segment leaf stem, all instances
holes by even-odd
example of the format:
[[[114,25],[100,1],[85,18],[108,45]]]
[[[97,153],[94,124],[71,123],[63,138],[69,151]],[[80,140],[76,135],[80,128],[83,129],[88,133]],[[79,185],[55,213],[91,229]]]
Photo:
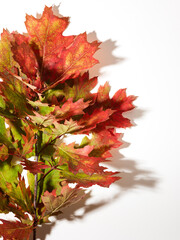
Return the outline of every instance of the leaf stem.
[[[43,175],[43,177],[38,180],[38,183],[46,177],[49,173],[55,169],[58,169],[56,168],[60,165],[56,164],[58,165],[53,166],[48,172]]]
[[[37,212],[36,214],[37,208],[37,193],[38,179],[38,175],[36,172],[35,176],[34,189],[34,200],[33,202],[35,215],[34,216],[34,223],[33,236],[33,240],[36,240],[36,234],[37,218]],[[36,157],[35,161],[38,162],[38,137],[37,132],[35,135],[35,139],[37,139],[36,143],[35,144],[35,159]]]
[[[40,155],[40,154],[43,150],[54,142],[63,135],[59,135],[53,139],[49,142],[46,143],[40,150],[37,154]]]

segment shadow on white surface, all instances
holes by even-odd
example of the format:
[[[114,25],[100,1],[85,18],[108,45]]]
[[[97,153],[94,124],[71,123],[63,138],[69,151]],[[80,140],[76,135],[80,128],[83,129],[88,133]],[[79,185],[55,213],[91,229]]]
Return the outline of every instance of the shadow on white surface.
[[[91,77],[98,76],[103,76],[102,68],[116,64],[121,62],[125,60],[124,58],[120,58],[113,55],[113,51],[119,47],[116,45],[116,41],[111,41],[113,40],[109,39],[100,44],[99,48],[100,48],[94,55],[95,58],[100,61],[99,63],[94,66],[93,67],[89,72]],[[96,41],[101,42],[97,37],[95,30],[87,35],[87,39],[89,42]]]
[[[126,159],[120,152],[115,149],[115,150],[111,151],[111,152],[113,156],[110,165],[116,169],[117,169],[121,172],[120,176],[123,178],[119,181],[118,181],[114,183],[125,190],[129,190],[138,187],[147,187],[154,188],[157,184],[159,180],[158,179],[154,177],[154,173],[152,171],[141,169],[138,166],[138,165],[135,160],[130,159]],[[131,111],[127,112],[124,117],[128,117],[133,125],[133,127],[136,126],[135,120],[142,117],[145,113],[145,111],[137,108],[136,108]],[[130,146],[130,143],[124,142],[123,139],[123,133],[120,140],[123,144],[120,146],[119,150],[126,148]]]

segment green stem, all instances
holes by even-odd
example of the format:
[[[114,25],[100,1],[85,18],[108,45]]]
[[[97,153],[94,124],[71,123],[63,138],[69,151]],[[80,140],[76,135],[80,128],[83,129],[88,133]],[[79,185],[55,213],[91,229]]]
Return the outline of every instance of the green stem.
[[[49,142],[48,142],[42,147],[38,153],[39,156],[40,154],[45,148],[54,143],[57,139],[61,137],[63,135],[60,135],[56,137]]]
[[[60,165],[55,165],[57,166],[54,166],[46,173],[39,179],[37,183],[38,183],[46,177],[49,173],[55,169],[58,169],[56,168]]]

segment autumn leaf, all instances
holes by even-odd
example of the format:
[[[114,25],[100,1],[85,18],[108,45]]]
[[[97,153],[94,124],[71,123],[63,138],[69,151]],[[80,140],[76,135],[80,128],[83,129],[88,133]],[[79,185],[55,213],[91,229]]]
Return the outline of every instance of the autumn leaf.
[[[83,128],[83,126],[79,126],[76,121],[74,121],[71,119],[67,120],[65,120],[63,124],[58,124],[60,123],[56,122],[53,123],[54,127],[52,130],[52,134],[56,136],[63,136],[64,134],[73,133],[77,131],[82,128]]]
[[[9,160],[2,162],[0,162],[0,189],[2,189],[5,193],[7,190],[7,182],[9,185],[9,183],[14,187],[16,187],[18,183],[18,174],[22,172],[22,167],[19,165],[11,166]]]
[[[123,112],[131,110],[134,108],[133,101],[136,100],[137,97],[135,96],[129,95],[131,96],[127,96],[126,91],[126,89],[119,89],[114,95],[112,99],[113,108],[119,109],[118,110]]]
[[[31,110],[29,109],[27,104],[28,104],[27,100],[25,95],[19,92],[14,85],[15,84],[9,84],[5,82],[0,82],[0,87],[1,93],[5,100],[10,113],[13,113],[14,117],[15,118],[20,117],[24,117],[28,114],[32,114]]]
[[[78,76],[81,71],[87,69],[91,67],[99,61],[93,58],[94,53],[97,51],[99,44],[95,41],[90,44],[87,40],[86,32],[77,36],[63,36],[63,32],[67,27],[69,23],[68,18],[63,17],[61,18],[53,14],[52,8],[45,7],[42,17],[39,19],[35,18],[32,16],[27,15],[25,24],[30,38],[30,44],[34,51],[38,60],[40,68],[40,75],[43,80],[53,84],[47,88],[52,88],[60,82],[64,81],[71,76]]]
[[[1,200],[0,209],[0,213],[9,213],[10,211],[8,208],[9,203],[8,196],[5,196],[1,191],[0,193],[0,202]]]
[[[17,204],[26,212],[31,213],[29,214],[34,214],[33,202],[31,192],[29,187],[26,187],[24,178],[21,178],[21,176],[19,173],[19,177],[17,186],[12,185],[11,183],[7,184],[7,192],[8,194],[11,198]]]
[[[110,86],[108,82],[107,82],[103,85],[105,86],[100,86],[97,93],[97,103],[103,103],[109,100],[110,99],[109,96],[110,90]]]
[[[50,62],[55,58],[53,57],[57,55],[61,52],[62,48],[66,47],[70,45],[74,38],[73,36],[67,37],[63,37],[62,34],[67,27],[69,23],[69,22],[68,18],[60,18],[54,15],[52,8],[45,7],[44,11],[41,18],[37,19],[32,16],[28,15],[26,15],[26,20],[25,24],[29,35],[30,37],[30,43],[37,55],[37,57],[42,58],[41,67],[43,67],[43,63],[46,67],[46,62]]]
[[[92,103],[95,97],[95,94],[91,93],[91,90],[96,86],[98,81],[97,77],[92,77],[94,78],[89,79],[89,72],[84,72],[86,73],[81,74],[77,77],[73,79],[73,81],[72,85],[69,85],[67,80],[63,89],[64,90],[56,89],[51,89],[45,93],[48,100],[52,101],[53,97],[54,96],[58,98],[59,97],[65,97],[66,100],[70,99],[68,98],[73,98],[74,103],[75,102],[80,99],[84,99],[84,101],[88,101],[89,99]]]
[[[66,143],[61,143],[58,147],[58,153],[56,153],[56,157],[58,157],[59,155],[60,161],[59,159],[59,164],[62,165],[66,163],[68,164],[70,171],[71,171],[76,174],[77,173],[80,171],[82,171],[86,173],[91,174],[95,172],[99,173],[103,171],[104,167],[100,166],[99,165],[100,162],[105,162],[105,159],[100,157],[89,157],[89,155],[92,151],[94,147],[92,146],[85,146],[84,148],[78,149],[74,148],[75,143],[72,143],[68,145],[64,144]]]
[[[56,194],[56,190],[54,190],[51,192],[46,191],[42,197],[42,201],[45,207],[44,216],[51,215],[53,215],[62,211],[64,208],[76,203],[80,200],[81,200],[84,195],[83,191],[78,189],[73,189],[68,186],[69,185],[64,185],[66,186],[63,186],[59,195]]]
[[[14,60],[19,63],[20,66],[23,73],[25,73],[27,77],[34,80],[37,76],[38,64],[36,57],[32,49],[29,44],[27,36],[20,34],[14,33],[13,35],[12,48],[11,48],[13,55]]]
[[[83,139],[80,145],[80,147],[83,147],[87,145],[93,146],[93,149],[91,153],[90,152],[90,156],[107,158],[112,157],[112,156],[109,150],[110,150],[113,148],[117,148],[121,146],[123,144],[117,139],[119,139],[121,135],[120,133],[116,133],[114,129],[110,128],[109,129],[105,129],[97,131],[92,133],[92,136],[90,140],[86,135]]]
[[[4,153],[7,152],[8,148],[7,150],[7,147],[11,148],[13,148],[13,145],[8,137],[6,133],[5,120],[5,118],[0,116],[0,145],[5,145],[6,147],[0,146],[1,147],[2,147],[2,150]]]
[[[50,166],[46,165],[42,162],[35,162],[31,160],[26,159],[22,159],[24,160],[21,160],[21,164],[24,166],[24,169],[29,171],[34,174],[41,173],[42,173],[42,169],[50,168]]]
[[[15,203],[8,195],[2,192],[0,192],[0,202],[1,200],[0,209],[0,213],[4,213],[6,214],[11,212],[15,214],[15,218],[16,217],[22,220],[26,220],[28,216],[27,215],[26,213],[22,211],[22,208]]]
[[[79,100],[75,102],[74,103],[72,98],[69,98],[62,106],[61,108],[57,106],[56,106],[54,111],[53,113],[59,121],[61,120],[68,119],[73,116],[79,115],[83,115],[84,113],[84,111],[83,110],[87,108],[89,106],[89,102],[84,102],[83,99],[79,99]]]
[[[91,130],[96,128],[98,124],[100,124],[104,122],[108,121],[108,120],[113,113],[114,111],[110,109],[103,110],[102,108],[96,108],[93,112],[89,114],[88,111],[78,122],[79,125],[82,126],[82,129],[80,129],[79,133],[83,133],[85,134],[90,132]]]
[[[34,126],[39,126],[37,127],[44,129],[42,128],[50,127],[55,121],[56,123],[56,119],[54,115],[51,115],[53,114],[46,116],[48,115],[43,116],[45,115],[42,115],[39,113],[35,111],[34,110],[34,115],[31,115],[27,116],[31,119],[31,123],[32,122]]]
[[[0,75],[7,69],[12,70],[13,66],[14,68],[15,62],[13,60],[13,55],[11,49],[11,44],[10,40],[11,36],[9,32],[8,31],[4,29],[2,35],[1,33],[0,50]]]
[[[87,174],[83,172],[79,172],[75,174],[73,172],[69,171],[69,169],[67,165],[64,165],[60,167],[61,170],[60,175],[61,179],[68,182],[69,183],[75,183],[77,184],[76,188],[81,187],[87,188],[93,185],[98,185],[102,187],[108,187],[114,182],[120,179],[122,178],[118,176],[113,176],[119,173],[118,172],[114,172],[104,171],[100,173],[88,174]]]
[[[32,225],[23,224],[22,222],[18,221],[9,221],[1,219],[0,220],[3,224],[0,224],[0,234],[4,239],[9,240],[7,239],[22,240],[28,240],[30,238],[30,234],[31,234],[33,228]]]
[[[23,142],[22,144],[22,148],[21,155],[24,156],[25,156],[30,153],[34,150],[34,146],[37,141],[37,139],[35,139],[33,130],[29,127],[31,126],[26,126],[28,127],[24,127],[25,135],[22,135]]]
[[[3,161],[7,160],[9,156],[8,151],[8,147],[7,149],[6,145],[2,144],[4,145],[0,146],[0,160]]]
[[[126,89],[120,89],[116,92],[112,98],[109,97],[110,89],[110,85],[106,82],[104,85],[99,87],[96,97],[96,103],[94,103],[89,110],[90,111],[97,108],[97,106],[103,108],[103,110],[110,110],[113,112],[112,113],[106,121],[102,121],[98,126],[99,126],[99,128],[113,127],[122,128],[131,127],[132,125],[131,121],[123,116],[123,113],[130,110],[134,109],[133,101],[137,98],[136,97],[131,95],[129,96],[126,95]]]
[[[38,111],[38,113],[39,113],[44,116],[47,115],[48,115],[52,112],[54,111],[55,107],[56,106],[51,105],[53,106],[49,106],[49,105],[48,103],[44,103],[39,100],[35,101],[28,100],[28,102],[34,109]]]
[[[91,43],[87,42],[87,35],[88,34],[84,33],[77,36],[76,37],[73,42],[68,48],[64,49],[63,50],[61,56],[62,62],[59,62],[61,63],[63,67],[61,70],[61,74],[60,78],[66,79],[70,77],[71,76],[73,76],[73,78],[77,77],[82,70],[85,70],[90,68],[94,65],[98,63],[99,61],[93,58],[94,53],[98,50],[99,42],[95,41]],[[55,68],[59,67],[59,63],[55,67]]]

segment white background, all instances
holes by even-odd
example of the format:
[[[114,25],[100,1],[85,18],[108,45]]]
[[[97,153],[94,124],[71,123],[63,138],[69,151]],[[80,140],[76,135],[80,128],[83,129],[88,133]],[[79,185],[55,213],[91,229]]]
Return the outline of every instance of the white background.
[[[81,0],[62,0],[59,9],[62,15],[71,17],[71,23],[65,34],[78,34],[86,31],[89,35],[89,40],[98,39],[103,42],[99,51],[96,55],[101,64],[94,68],[91,75],[98,74],[100,83],[109,81],[112,87],[112,95],[118,88],[127,88],[127,93],[139,96],[135,103],[137,109],[127,114],[134,122],[136,126],[122,131],[124,144],[119,153],[113,150],[113,157],[112,169],[117,169],[124,172],[120,175],[124,178],[109,189],[103,189],[99,187],[94,187],[90,196],[80,204],[66,210],[64,215],[53,221],[52,226],[48,225],[38,229],[38,235],[39,239],[54,240],[64,239],[68,240],[75,239],[81,240],[100,239],[107,240],[111,239],[132,240],[180,240],[180,162],[179,158],[180,152],[179,140],[180,120],[179,110],[180,98],[179,89],[180,73],[180,0],[93,0],[89,1]],[[24,21],[26,13],[36,16],[36,13],[42,13],[45,3],[49,6],[53,4],[59,5],[59,1],[51,0],[11,1],[7,0],[0,3],[0,30],[7,28],[11,31],[16,30],[20,32],[25,31]]]

